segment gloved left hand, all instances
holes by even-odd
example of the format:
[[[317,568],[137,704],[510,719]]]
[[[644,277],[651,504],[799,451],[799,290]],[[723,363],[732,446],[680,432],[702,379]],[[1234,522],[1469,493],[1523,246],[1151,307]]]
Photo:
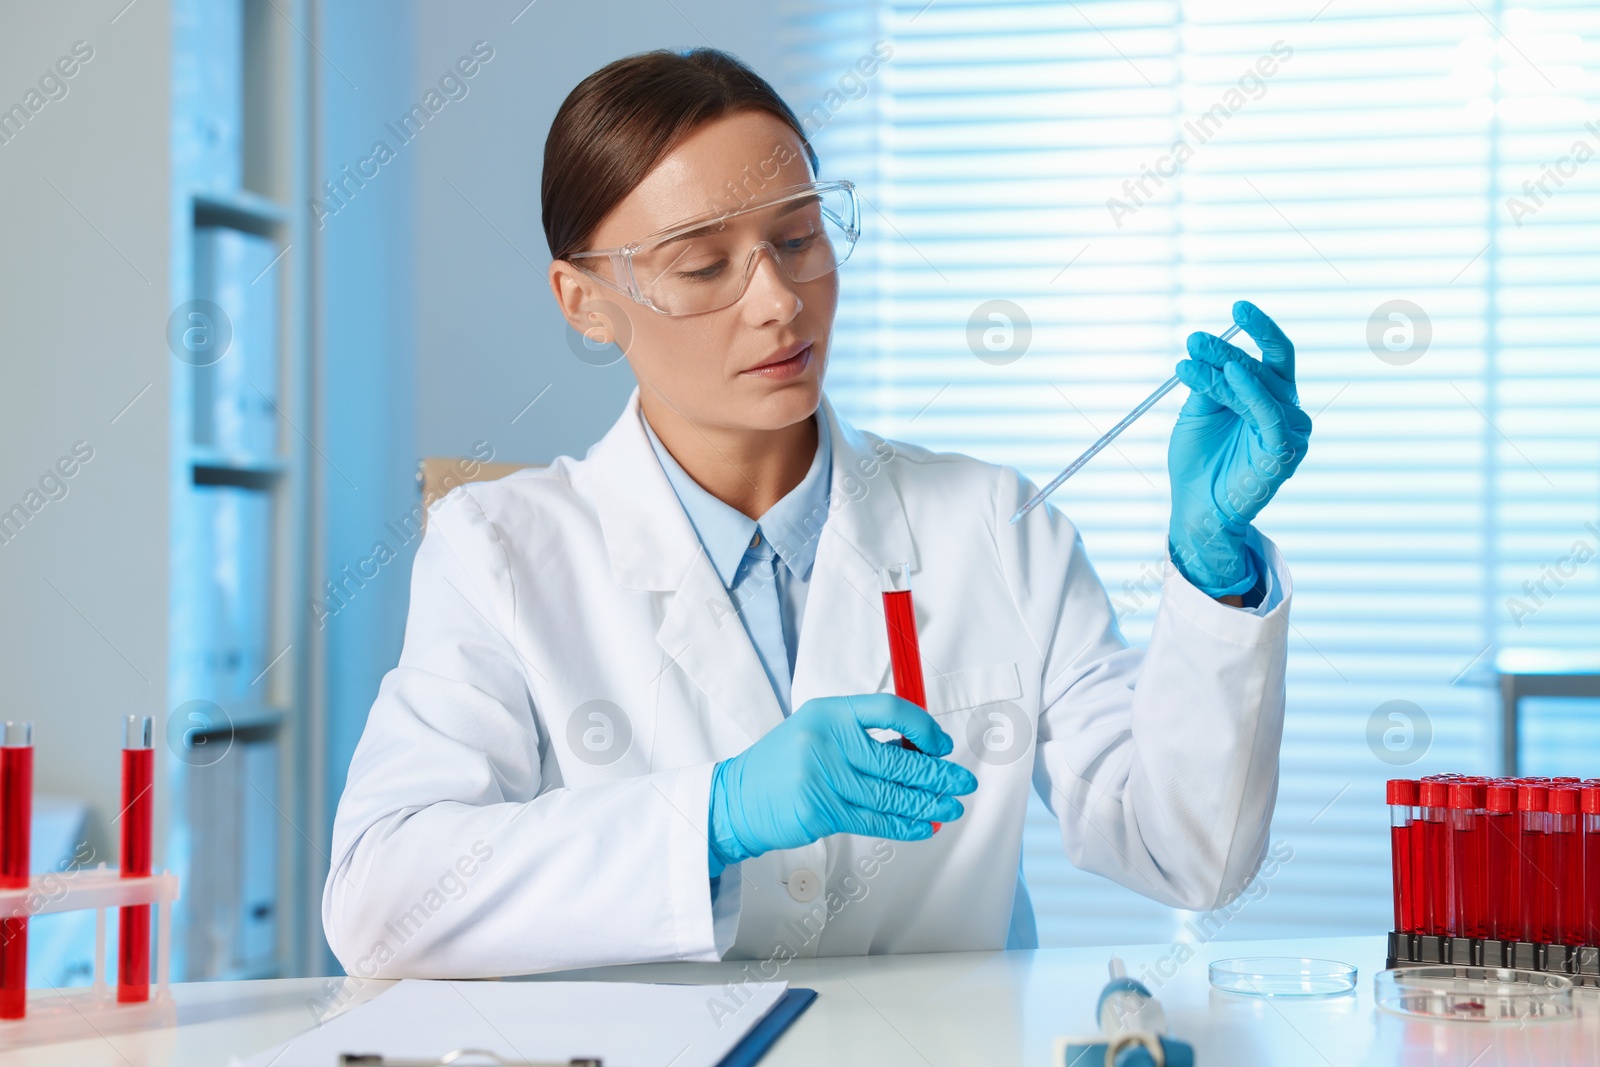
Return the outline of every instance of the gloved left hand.
[[[1312,426],[1310,417],[1299,406],[1295,381],[1294,346],[1273,321],[1247,300],[1233,305],[1233,320],[1256,342],[1264,357],[1258,362],[1241,349],[1201,331],[1187,338],[1189,358],[1178,363],[1177,375],[1191,390],[1171,436],[1168,459],[1173,505],[1169,528],[1169,549],[1175,565],[1191,583],[1213,597],[1249,592],[1260,578],[1244,543],[1250,523],[1304,459]]]
[[[739,754],[714,765],[708,813],[708,873],[715,878],[727,866],[774,850],[796,848],[840,832],[911,841],[930,837],[937,822],[954,822],[965,810],[955,796],[973,793],[979,784],[972,772],[958,763],[940,758],[951,753],[954,743],[926,710],[892,693],[812,698]],[[872,728],[892,729],[917,745],[917,752],[875,740],[867,731]]]

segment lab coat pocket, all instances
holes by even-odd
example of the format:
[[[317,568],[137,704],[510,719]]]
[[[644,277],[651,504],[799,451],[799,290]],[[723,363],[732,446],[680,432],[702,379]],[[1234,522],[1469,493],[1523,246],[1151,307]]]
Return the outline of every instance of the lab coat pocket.
[[[930,710],[955,743],[956,752],[972,757],[961,761],[974,768],[978,764],[1004,766],[1018,763],[1032,752],[1035,738],[1035,721],[1021,707],[1022,688],[1016,662],[1008,661],[983,665],[934,676],[930,681],[929,701]]]
[[[1015,661],[1004,661],[943,673],[926,672],[925,693],[928,711],[953,740],[957,757],[969,751],[984,760],[980,750],[972,746],[982,741],[963,740],[972,723],[973,738],[981,738],[992,718],[990,714],[995,708],[1010,709],[1000,713],[1007,721],[1016,724],[1012,732],[1032,741],[1032,723],[1026,723],[1017,702],[1023,696],[1019,672]],[[880,741],[896,741],[900,735],[892,730],[872,728],[867,733]]]
[[[1022,692],[1019,672],[1014,660],[983,665],[932,676],[928,692],[929,710],[935,716],[985,704],[1020,699]]]

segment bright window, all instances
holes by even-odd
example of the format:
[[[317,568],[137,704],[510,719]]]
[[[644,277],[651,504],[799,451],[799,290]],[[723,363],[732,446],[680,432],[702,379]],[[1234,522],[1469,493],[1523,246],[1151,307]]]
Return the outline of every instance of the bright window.
[[[1488,675],[1500,647],[1595,648],[1599,642],[1600,536],[1600,152],[1599,9],[1583,3],[1155,2],[994,3],[792,0],[786,15],[792,65],[774,79],[810,125],[826,177],[859,182],[866,234],[845,272],[827,390],[850,419],[883,434],[1016,465],[1041,484],[1169,374],[1190,330],[1226,327],[1232,299],[1247,296],[1279,320],[1298,346],[1302,404],[1316,418],[1310,457],[1259,523],[1284,550],[1295,579],[1288,710],[1274,835],[1294,856],[1219,925],[1223,936],[1382,932],[1390,928],[1383,778],[1442,770],[1497,770],[1497,699]],[[1052,498],[1077,523],[1132,641],[1146,640],[1157,604],[1142,587],[1162,556],[1168,500],[1164,452],[1181,389]],[[1024,859],[1044,944],[1169,940],[1191,919],[1070,867],[1049,814],[1035,802]],[[1524,767],[1600,775],[1600,723],[1592,709],[1532,708]],[[1431,742],[1385,718],[1369,743],[1369,720],[1389,700],[1422,708]]]

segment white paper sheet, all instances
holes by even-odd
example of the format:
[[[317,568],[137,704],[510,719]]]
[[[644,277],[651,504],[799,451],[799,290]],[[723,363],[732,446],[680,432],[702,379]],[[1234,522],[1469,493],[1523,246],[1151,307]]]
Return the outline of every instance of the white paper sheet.
[[[341,1053],[374,1053],[403,1058],[439,1057],[463,1048],[485,1049],[507,1059],[565,1061],[575,1057],[601,1057],[607,1067],[713,1067],[763,1018],[787,989],[787,982],[737,983],[731,987],[601,982],[506,982],[405,980],[373,999],[247,1061],[234,1061],[237,1067],[337,1067]]]

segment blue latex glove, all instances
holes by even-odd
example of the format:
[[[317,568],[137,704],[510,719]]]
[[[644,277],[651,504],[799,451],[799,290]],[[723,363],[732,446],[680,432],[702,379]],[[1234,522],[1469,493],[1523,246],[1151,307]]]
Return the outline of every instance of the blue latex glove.
[[[1202,331],[1187,338],[1188,359],[1177,363],[1177,375],[1191,390],[1171,436],[1168,459],[1173,498],[1168,547],[1175,565],[1191,583],[1213,597],[1246,593],[1261,579],[1245,541],[1251,522],[1298,466],[1307,451],[1312,419],[1297,405],[1293,344],[1270,318],[1246,300],[1233,305],[1233,319],[1259,345],[1263,358],[1259,363],[1242,350]]]
[[[895,695],[886,693],[811,699],[740,755],[717,763],[713,773],[709,819],[709,870],[714,878],[727,866],[772,850],[794,848],[840,832],[901,840],[923,840],[933,833],[930,821],[954,822],[965,810],[955,796],[974,792],[978,781],[964,766],[938,758],[952,752],[953,742],[926,711]],[[869,727],[895,730],[914,742],[921,752],[878,741],[865,732]]]

